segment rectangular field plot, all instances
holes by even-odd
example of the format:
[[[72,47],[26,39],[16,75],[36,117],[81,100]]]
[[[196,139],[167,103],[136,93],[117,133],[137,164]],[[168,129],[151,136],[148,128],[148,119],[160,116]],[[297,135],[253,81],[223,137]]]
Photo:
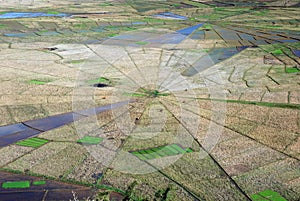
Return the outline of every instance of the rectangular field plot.
[[[47,143],[49,141],[44,139],[38,138],[33,137],[35,138],[31,138],[21,141],[20,141],[16,143],[17,145],[30,147],[37,148]]]
[[[46,181],[42,180],[38,181],[34,181],[32,184],[36,186],[45,185],[46,183]]]
[[[10,182],[5,182],[2,184],[2,188],[7,189],[12,189],[25,188],[29,188],[30,186],[30,181],[8,181]]]
[[[102,138],[98,137],[88,136],[84,136],[84,137],[78,140],[77,143],[84,144],[95,145],[100,143],[104,140]]]
[[[141,160],[150,160],[152,159],[164,157],[177,155],[180,154],[190,153],[194,151],[190,148],[185,149],[180,146],[176,144],[170,144],[172,145],[167,145],[159,147],[142,150],[134,151],[130,152]]]

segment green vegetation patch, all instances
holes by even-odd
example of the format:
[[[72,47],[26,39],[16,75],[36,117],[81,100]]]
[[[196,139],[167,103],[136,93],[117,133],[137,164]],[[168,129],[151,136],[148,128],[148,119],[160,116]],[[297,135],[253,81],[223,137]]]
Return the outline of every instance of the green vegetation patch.
[[[78,140],[77,143],[92,145],[100,144],[103,140],[103,138],[91,136],[84,136],[84,137]]]
[[[112,83],[109,79],[104,77],[101,77],[96,79],[90,80],[87,82],[90,84],[102,83],[105,84],[112,84]]]
[[[251,199],[254,201],[288,201],[278,193],[270,190],[266,190],[264,191],[263,191],[259,193],[251,195]]]
[[[271,52],[271,53],[275,55],[280,55],[284,54],[282,50],[281,49],[277,49]]]
[[[176,3],[171,5],[174,7],[180,7],[182,5],[180,4]]]
[[[171,94],[167,93],[162,93],[157,90],[151,90],[143,89],[139,89],[138,92],[134,93],[125,93],[123,94],[127,96],[138,97],[152,97],[152,98],[164,96],[168,96]]]
[[[109,34],[108,37],[114,37],[118,35],[119,34],[113,33],[111,34]]]
[[[286,68],[286,73],[296,73],[300,72],[300,70],[297,68]]]
[[[39,34],[43,34],[49,32],[49,30],[43,30],[36,32]]]
[[[110,3],[102,3],[98,5],[103,7],[107,6],[114,6]]]
[[[7,27],[8,26],[4,24],[0,24],[0,29],[3,28]]]
[[[190,148],[185,149],[180,146],[176,144],[170,144],[172,145],[167,145],[159,147],[158,147],[142,150],[135,151],[129,152],[139,158],[141,160],[150,160],[152,159],[164,157],[177,155],[180,154],[191,153],[194,151]]]
[[[48,83],[52,81],[48,80],[41,80],[33,79],[28,82],[31,84],[43,85]]]
[[[202,26],[201,27],[200,29],[204,30],[202,29],[207,30],[211,30],[212,28],[213,27],[209,24],[205,24]]]
[[[138,28],[130,27],[123,27],[125,28],[121,28],[121,30],[130,31],[136,30]]]
[[[30,186],[30,181],[7,181],[9,182],[5,182],[2,184],[2,188],[7,189],[14,189],[29,188]]]
[[[157,90],[145,90],[144,93],[150,97],[154,97],[167,96],[170,94],[168,93],[162,93]]]
[[[48,11],[47,14],[51,14],[56,15],[60,13],[56,11],[55,11]]]
[[[83,24],[77,24],[73,25],[74,27],[79,29],[83,29],[87,28],[87,25]]]
[[[48,141],[49,140],[39,138],[35,138],[34,136],[34,138],[30,138],[22,141],[17,142],[16,144],[20,146],[25,146],[30,147],[37,148],[47,143]]]
[[[214,10],[217,11],[224,11],[226,9],[223,7],[215,7]]]
[[[38,181],[34,181],[32,184],[36,186],[43,185],[47,184],[46,183],[46,181],[42,180]]]
[[[269,29],[267,28],[272,29],[276,29],[284,27],[280,25],[266,25],[261,27],[265,28]]]

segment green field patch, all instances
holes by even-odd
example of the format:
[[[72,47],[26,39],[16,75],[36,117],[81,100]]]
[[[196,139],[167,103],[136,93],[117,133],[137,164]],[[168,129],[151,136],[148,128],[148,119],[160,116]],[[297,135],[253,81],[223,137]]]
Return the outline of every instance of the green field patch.
[[[264,25],[266,26],[262,26],[262,28],[272,29],[276,29],[284,27],[280,25]]]
[[[152,98],[164,96],[168,96],[171,94],[167,93],[162,93],[157,90],[153,90],[139,89],[138,92],[134,93],[124,93],[124,95],[134,97],[152,97]]]
[[[300,70],[297,68],[286,68],[286,73],[296,73],[300,72]]]
[[[141,151],[138,151],[141,156],[142,154],[142,157],[146,158],[146,160],[155,158],[149,154],[147,154],[149,153],[144,150],[139,150]]]
[[[39,34],[41,34],[49,32],[49,30],[42,30],[37,32]]]
[[[211,30],[212,28],[212,26],[208,24],[205,24],[199,28],[202,30]]]
[[[107,6],[114,6],[110,3],[102,3],[98,5],[103,7]]]
[[[114,37],[118,35],[119,34],[114,33],[113,34],[109,34],[108,37]]]
[[[176,155],[180,153],[181,152],[178,152],[172,145],[170,146],[166,146],[165,149],[167,150],[163,150],[168,152],[166,153],[169,153],[171,155]]]
[[[56,11],[55,11],[48,11],[47,14],[51,14],[56,15],[60,13]]]
[[[149,44],[149,42],[141,41],[137,42],[136,43],[136,44],[141,45],[145,45]]]
[[[16,189],[29,188],[30,186],[30,181],[7,181],[9,182],[5,182],[2,184],[2,188],[7,189]]]
[[[156,154],[157,154],[161,157],[163,157],[167,155],[165,151],[164,153],[164,148],[156,147],[157,148],[152,148],[152,150],[154,150]]]
[[[174,7],[180,7],[181,5],[182,4],[178,4],[176,3],[171,5]]]
[[[94,145],[100,144],[103,140],[103,138],[91,136],[84,136],[84,137],[78,140],[77,143],[83,144]]]
[[[94,84],[98,83],[107,84],[112,84],[112,83],[109,79],[104,77],[101,77],[96,79],[90,80],[87,82],[90,84]]]
[[[192,153],[194,151],[190,148],[187,148],[186,151],[186,153]]]
[[[47,143],[48,141],[48,140],[37,138],[33,137],[35,138],[31,138],[17,142],[16,144],[20,146],[25,146],[30,147],[37,148]]]
[[[280,55],[284,54],[282,50],[281,49],[277,49],[271,52],[271,53],[275,55]]]
[[[80,29],[84,29],[88,28],[88,25],[84,23],[80,23],[72,25],[76,28]]]
[[[47,184],[46,183],[46,181],[42,180],[38,181],[34,181],[32,184],[36,186],[43,185]]]
[[[127,31],[132,31],[137,29],[138,28],[130,27],[125,27],[121,29]]]
[[[174,150],[170,149],[170,147],[168,146],[163,147],[161,150],[164,154],[164,157],[169,156],[177,155],[178,154],[175,150],[175,153]]]
[[[160,155],[156,152],[154,150],[150,149],[151,150],[146,150],[146,151],[151,157],[156,158],[160,158]]]
[[[177,151],[181,154],[187,153],[185,152],[187,151],[181,148],[181,147],[176,144],[172,144],[171,146],[170,144],[170,147]]]
[[[150,160],[152,159],[164,157],[177,155],[180,154],[191,153],[194,151],[190,148],[184,149],[180,146],[176,144],[170,144],[172,145],[167,145],[159,147],[152,148],[143,150],[140,150],[129,152],[139,158],[141,160]]]
[[[264,191],[263,191],[259,193],[251,195],[251,199],[254,201],[288,201],[278,193],[271,190],[266,190]]]
[[[170,94],[168,93],[162,93],[157,90],[143,90],[143,94],[144,93],[149,97],[154,97],[167,96]]]
[[[43,85],[48,83],[52,81],[48,80],[41,80],[33,79],[29,81],[30,84]]]
[[[224,11],[226,9],[223,7],[215,7],[214,10],[217,11]]]
[[[4,24],[0,24],[0,29],[3,28],[7,27],[8,26]]]
[[[132,153],[132,154],[139,158],[141,160],[147,160],[147,159],[144,155],[137,151],[133,152]]]

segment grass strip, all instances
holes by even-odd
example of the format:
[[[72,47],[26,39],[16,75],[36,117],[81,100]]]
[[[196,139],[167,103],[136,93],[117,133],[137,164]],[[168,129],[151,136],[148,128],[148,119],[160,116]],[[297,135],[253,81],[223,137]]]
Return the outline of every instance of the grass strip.
[[[169,145],[170,146],[166,146],[166,149],[170,150],[172,153],[169,155],[176,155],[180,153],[180,152],[176,150],[176,149]]]
[[[167,156],[170,156],[178,154],[177,151],[172,148],[168,146],[165,147],[161,150],[165,152]]]
[[[110,84],[111,82],[108,78],[102,77],[99,78],[91,80],[88,81],[88,83],[92,84],[99,83],[103,83]]]
[[[135,152],[132,152],[132,154],[139,158],[141,160],[147,160],[147,159],[144,155],[137,151],[133,151]]]
[[[41,146],[47,143],[48,141],[48,140],[37,138],[31,138],[21,141],[17,142],[16,144],[20,146],[24,146],[36,148]]]
[[[152,159],[152,156],[148,154],[145,150],[140,150],[139,153],[142,154],[143,157],[147,158],[147,160],[150,159]]]
[[[34,80],[30,80],[29,83],[32,84],[43,85],[49,82],[50,81],[44,81],[38,80],[32,79]]]
[[[47,14],[51,14],[56,15],[60,13],[56,11],[55,11],[48,11]]]
[[[154,151],[159,155],[161,156],[159,157],[163,157],[166,156],[165,151],[164,153],[161,147],[159,148],[153,148]]]
[[[100,144],[103,140],[103,138],[90,136],[84,136],[84,137],[78,140],[77,143],[86,144],[94,145],[96,144]]]
[[[30,186],[30,181],[7,181],[9,182],[5,182],[2,184],[2,188],[7,189],[16,189],[29,188]]]
[[[300,72],[300,70],[297,68],[286,68],[286,73],[296,73]]]
[[[282,55],[283,53],[284,52],[280,49],[277,49],[271,52],[271,53],[275,55]]]
[[[164,157],[177,155],[180,154],[191,153],[194,151],[190,148],[184,149],[177,144],[173,144],[169,145],[158,147],[142,150],[130,152],[141,160],[147,160],[151,159]]]
[[[155,150],[151,149],[150,150],[146,150],[147,152],[153,156],[155,157],[153,158],[160,158],[160,155],[158,154],[157,153]]]
[[[186,153],[190,153],[194,152],[191,148],[187,148],[186,151]]]
[[[46,183],[46,181],[42,180],[38,181],[34,181],[32,184],[36,186],[43,185],[47,184]]]
[[[254,201],[264,201],[262,200],[271,201],[288,201],[278,193],[274,191],[270,190],[266,190],[264,191],[263,191],[259,193],[251,195],[251,199]]]
[[[171,144],[173,145],[169,145],[181,154],[184,154],[186,151],[176,144]]]

